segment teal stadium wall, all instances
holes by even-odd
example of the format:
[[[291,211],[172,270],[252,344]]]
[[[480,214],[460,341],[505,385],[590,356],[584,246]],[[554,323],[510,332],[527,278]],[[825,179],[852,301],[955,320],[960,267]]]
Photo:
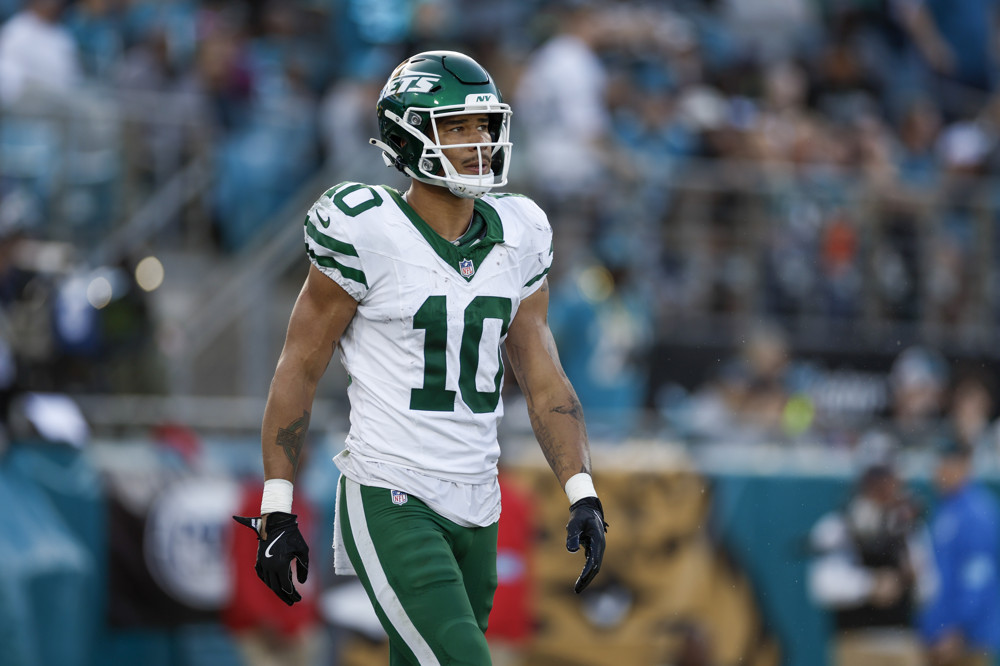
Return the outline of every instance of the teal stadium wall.
[[[0,586],[0,662],[6,666],[108,666],[127,663],[148,666],[239,666],[239,656],[221,625],[209,621],[171,629],[113,630],[106,625],[108,579],[107,510],[102,476],[86,452],[56,445],[34,443],[13,445],[0,463]],[[708,475],[712,490],[711,532],[752,580],[769,630],[780,640],[784,666],[817,666],[826,663],[826,646],[829,630],[826,615],[809,602],[806,592],[806,535],[819,516],[843,502],[850,489],[849,477],[728,472]],[[930,498],[927,481],[918,479],[912,482],[918,494]]]

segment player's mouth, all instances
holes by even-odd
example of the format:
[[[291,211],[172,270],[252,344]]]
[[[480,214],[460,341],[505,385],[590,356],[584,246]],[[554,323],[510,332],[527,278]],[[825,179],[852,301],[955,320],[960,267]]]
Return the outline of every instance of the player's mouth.
[[[462,163],[462,170],[468,174],[477,175],[482,175],[488,173],[490,169],[489,163],[483,162],[482,163],[477,159],[471,159],[473,160],[466,161]]]

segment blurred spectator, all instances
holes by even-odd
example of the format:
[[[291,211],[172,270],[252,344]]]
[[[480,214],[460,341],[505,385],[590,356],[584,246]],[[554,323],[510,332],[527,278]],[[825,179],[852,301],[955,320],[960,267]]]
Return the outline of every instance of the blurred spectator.
[[[1000,545],[1000,517],[996,496],[972,478],[972,450],[953,435],[944,435],[937,442],[937,463],[934,479],[939,499],[931,525],[934,558],[940,583],[936,593],[922,611],[919,624],[931,666],[991,666],[1000,646],[1000,579],[997,568]]]
[[[327,46],[323,43],[324,35],[315,29],[314,21],[325,19],[325,14],[317,8],[313,10],[300,2],[293,3],[264,0],[258,7],[259,21],[249,23],[253,37],[248,46],[250,60],[255,73],[255,86],[267,88],[284,85],[283,80],[287,77],[294,79],[302,89],[314,94],[319,93],[329,79],[331,64],[323,52]]]
[[[153,27],[117,61],[111,77],[125,118],[123,147],[128,168],[126,175],[132,188],[138,187],[143,197],[150,189],[160,187],[183,166],[186,158],[203,151],[210,152],[212,143],[217,140],[203,83],[196,78],[194,71],[180,63],[166,29]],[[160,113],[169,118],[171,122],[163,122]]]
[[[586,199],[604,191],[600,185],[608,175],[610,120],[605,96],[608,83],[607,71],[598,54],[602,39],[607,35],[598,2],[558,2],[555,20],[557,31],[534,52],[526,62],[513,97],[520,117],[512,134],[524,165],[524,182],[533,182],[545,208],[549,207],[544,200],[550,198],[562,202],[575,198]]]
[[[461,35],[464,41],[476,45],[479,55],[476,61],[485,62],[487,70],[494,73],[500,83],[502,92],[507,93],[501,72],[505,67],[499,63],[494,69],[493,60],[508,61],[510,54],[529,50],[532,36],[531,21],[538,18],[537,3],[523,2],[496,3],[491,0],[454,0],[449,2],[436,2],[440,10],[453,11],[456,17],[461,17],[460,21],[452,20],[451,29]]]
[[[904,185],[918,188],[922,186],[932,185],[936,182],[939,172],[939,164],[934,151],[943,123],[942,116],[938,105],[924,95],[912,101],[905,109],[898,129],[900,141],[898,145],[900,153],[897,158],[900,168],[900,176]]]
[[[33,181],[34,194],[40,199],[46,234],[67,240],[91,242],[107,230],[112,212],[113,181],[118,172],[117,110],[114,105],[91,87],[83,74],[78,46],[70,32],[61,21],[64,3],[54,0],[33,0],[0,27],[0,110],[6,113],[0,135],[0,148],[9,141],[22,150],[16,152],[24,162],[14,168]],[[59,209],[52,207],[56,185],[62,186],[65,205]]]
[[[61,0],[29,0],[24,7],[0,27],[0,104],[13,108],[22,108],[54,101],[62,103],[77,90],[83,79],[77,47],[70,32],[59,21],[64,5]]]
[[[810,55],[810,95],[816,108],[837,123],[851,122],[860,112],[878,110],[879,101],[883,98],[881,71],[868,60],[873,57],[863,38],[860,29],[847,23],[832,22],[826,29],[826,37],[815,50],[819,52]]]
[[[696,154],[701,148],[698,121],[702,119],[692,107],[691,96],[684,99],[689,102],[685,107],[675,96],[677,91],[669,73],[649,65],[641,75],[620,74],[611,81],[618,100],[612,107],[614,139],[634,162],[637,171],[646,175],[638,181],[639,194],[647,215],[656,218],[665,213],[672,194],[671,189],[663,185],[677,169],[681,169],[686,159]]]
[[[767,165],[777,163],[782,166],[804,153],[796,148],[802,147],[803,133],[808,130],[810,113],[806,105],[808,92],[808,72],[798,63],[790,59],[783,59],[769,64],[760,68],[761,92],[759,113],[755,117],[754,137],[757,145],[757,158]]]
[[[865,461],[852,496],[843,508],[823,516],[811,530],[810,543],[813,556],[808,579],[810,598],[819,606],[829,611],[833,624],[832,665],[837,666],[922,666],[922,647],[913,623],[917,605],[933,588],[929,546],[921,508],[911,496],[890,461],[883,457]]]
[[[851,121],[851,132],[855,137],[856,145],[852,160],[861,171],[861,176],[866,179],[871,187],[878,189],[894,187],[899,176],[899,167],[894,154],[897,140],[892,134],[892,129],[880,116],[869,109],[859,109]]]
[[[121,14],[113,0],[81,0],[70,5],[66,12],[65,22],[79,49],[81,68],[88,78],[107,80],[123,53],[124,47],[123,30],[120,24]]]
[[[807,43],[819,27],[815,3],[804,0],[717,0],[714,5],[747,50],[760,60],[766,62],[786,57]]]
[[[952,387],[948,410],[948,421],[957,439],[972,450],[975,462],[989,465],[992,469],[997,469],[1000,439],[1000,431],[995,421],[996,394],[995,385],[992,374],[981,369],[966,369],[957,375]]]
[[[356,71],[373,71],[383,58],[397,63],[403,60],[407,49],[405,45],[410,34],[415,2],[411,0],[346,0],[335,4],[329,16],[330,45],[335,50],[332,56],[336,65],[335,75],[339,77],[349,76]]]
[[[949,379],[949,370],[946,359],[935,350],[917,345],[906,349],[897,356],[889,372],[890,410],[886,431],[904,449],[927,449],[932,445],[946,408],[946,395]]]
[[[372,112],[384,82],[384,71],[391,71],[398,63],[373,56],[365,60],[366,69],[360,68],[338,79],[325,93],[319,107],[319,131],[323,143],[325,162],[335,182],[348,177],[359,182],[374,183],[390,183],[403,188],[402,175],[395,169],[388,168],[378,153],[369,143],[369,138],[378,136],[377,119]]]
[[[218,230],[223,250],[236,251],[242,248],[298,189],[318,165],[317,95],[308,82],[308,54],[301,54],[302,62],[295,57],[288,38],[290,14],[274,5],[267,14],[271,17],[262,33],[248,40],[243,25],[238,22],[225,26],[220,36],[231,40],[230,66],[239,62],[249,76],[249,98],[241,102],[222,96],[227,114],[235,120],[221,140],[218,153],[215,201]]]
[[[991,224],[983,208],[992,188],[979,180],[984,173],[995,141],[979,123],[963,121],[954,123],[943,129],[938,142],[943,177],[938,192],[938,221],[928,240],[926,314],[932,321],[950,326],[957,332],[966,332],[975,328],[983,272],[988,270],[975,260],[985,231]]]
[[[193,69],[213,111],[214,125],[220,130],[220,138],[243,127],[248,119],[255,86],[254,73],[248,50],[245,17],[217,9],[203,17],[200,29],[204,34],[194,56]],[[170,33],[164,33],[172,49],[173,44]]]
[[[611,257],[604,263],[597,261],[572,273],[554,285],[549,320],[563,366],[577,393],[587,417],[588,430],[592,436],[618,441],[628,437],[638,425],[646,397],[648,373],[642,362],[652,340],[652,330],[645,295],[634,279],[626,256]]]
[[[190,68],[195,64],[197,48],[209,46],[198,43],[200,38],[205,38],[212,32],[226,6],[232,11],[238,11],[238,3],[220,3],[197,0],[172,0],[168,2],[157,0],[129,0],[118,5],[121,16],[121,29],[126,47],[142,41],[153,32],[162,32],[169,44],[169,50],[175,67]]]
[[[738,420],[743,424],[767,437],[779,438],[782,427],[782,416],[787,402],[797,387],[793,383],[794,379],[788,342],[783,331],[775,327],[761,326],[749,334],[741,356],[733,370],[742,378],[742,390],[737,403]]]
[[[933,92],[951,119],[967,119],[976,113],[996,87],[998,70],[998,60],[996,35],[1000,22],[1000,6],[992,0],[892,0],[904,25],[930,70]]]
[[[786,444],[818,436],[816,406],[811,392],[819,378],[817,366],[793,358],[787,334],[780,326],[767,322],[753,327],[744,338],[742,346],[734,357],[723,361],[712,375],[688,395],[677,395],[681,390],[673,384],[656,396],[656,402],[670,429],[691,442],[719,442],[729,444]]]

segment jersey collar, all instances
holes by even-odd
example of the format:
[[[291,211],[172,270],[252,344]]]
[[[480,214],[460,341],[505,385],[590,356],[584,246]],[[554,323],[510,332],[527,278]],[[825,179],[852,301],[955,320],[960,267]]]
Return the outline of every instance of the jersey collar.
[[[480,242],[464,250],[457,247],[440,236],[403,198],[396,189],[385,188],[403,212],[440,258],[457,271],[467,282],[471,281],[483,261],[495,245],[504,243],[502,223],[496,210],[480,198],[474,201],[474,211],[484,219],[486,224],[486,231]]]

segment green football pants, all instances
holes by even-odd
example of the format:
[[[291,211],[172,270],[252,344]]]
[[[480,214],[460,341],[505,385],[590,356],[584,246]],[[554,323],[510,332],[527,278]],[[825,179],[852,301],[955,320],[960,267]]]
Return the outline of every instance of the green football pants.
[[[343,476],[338,501],[343,539],[350,559],[390,640],[390,666],[487,666],[491,663],[485,633],[496,587],[497,523],[482,528],[464,528],[442,517],[417,498],[409,496],[393,498],[393,490],[363,486]]]

